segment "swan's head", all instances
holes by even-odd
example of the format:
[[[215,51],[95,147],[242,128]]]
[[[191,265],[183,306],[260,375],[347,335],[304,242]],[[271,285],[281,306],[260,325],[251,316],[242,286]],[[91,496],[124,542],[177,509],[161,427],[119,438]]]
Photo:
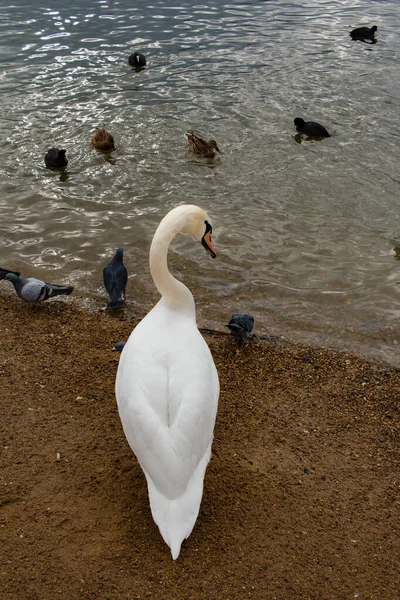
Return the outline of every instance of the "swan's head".
[[[174,235],[179,232],[190,234],[194,239],[199,240],[214,259],[217,255],[211,240],[212,226],[211,219],[205,211],[196,205],[180,205],[169,212],[163,220],[166,226],[170,228]]]
[[[211,219],[205,211],[199,207],[194,205],[185,205],[179,208],[183,209],[184,219],[184,224],[181,231],[187,233],[200,242],[211,255],[214,259],[217,256],[211,239],[212,225]]]

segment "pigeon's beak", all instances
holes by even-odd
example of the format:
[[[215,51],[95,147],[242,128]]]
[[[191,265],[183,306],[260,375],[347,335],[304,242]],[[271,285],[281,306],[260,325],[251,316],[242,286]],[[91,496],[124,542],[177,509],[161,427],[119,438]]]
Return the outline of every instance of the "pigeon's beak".
[[[201,241],[202,244],[211,255],[214,259],[216,256],[216,252],[211,240],[211,232],[209,229],[204,235]]]

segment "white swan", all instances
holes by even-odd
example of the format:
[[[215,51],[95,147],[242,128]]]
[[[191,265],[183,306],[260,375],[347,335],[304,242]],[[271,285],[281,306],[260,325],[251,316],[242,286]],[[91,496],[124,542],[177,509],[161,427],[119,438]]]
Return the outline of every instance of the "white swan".
[[[189,536],[197,519],[202,496],[205,471],[211,455],[211,448],[219,394],[218,375],[209,349],[197,328],[194,299],[189,289],[170,274],[167,264],[168,246],[178,232],[188,233],[196,239],[215,257],[215,251],[211,241],[211,218],[200,208],[193,205],[184,205],[171,210],[160,222],[153,239],[150,251],[150,270],[155,284],[162,297],[158,303],[137,326],[130,336],[121,355],[116,380],[116,394],[120,416],[126,437],[146,476],[152,514],[164,540],[170,548],[174,560],[179,556],[182,541]]]

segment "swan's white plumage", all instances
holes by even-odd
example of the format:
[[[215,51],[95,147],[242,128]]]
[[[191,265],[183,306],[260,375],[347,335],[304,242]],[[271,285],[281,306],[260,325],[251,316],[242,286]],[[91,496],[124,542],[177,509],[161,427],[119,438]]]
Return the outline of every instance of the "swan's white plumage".
[[[209,221],[207,214],[198,207],[185,205],[172,210],[161,222],[154,237],[150,255],[151,272],[156,286],[163,295],[159,302],[138,325],[132,333],[121,355],[116,382],[116,393],[120,415],[126,437],[146,476],[152,515],[172,553],[174,559],[178,557],[182,541],[190,535],[198,515],[202,495],[204,474],[211,455],[211,449],[219,392],[218,376],[210,351],[196,325],[194,300],[189,290],[168,273],[166,254],[170,241],[179,230],[189,232],[198,240],[205,234],[205,221]]]

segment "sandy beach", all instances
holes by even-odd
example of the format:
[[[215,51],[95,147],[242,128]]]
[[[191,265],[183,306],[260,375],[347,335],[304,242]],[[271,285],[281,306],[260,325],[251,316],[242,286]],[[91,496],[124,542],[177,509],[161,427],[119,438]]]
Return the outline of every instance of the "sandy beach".
[[[398,472],[400,372],[384,364],[368,363],[346,353],[254,339],[239,347],[230,336],[206,335],[218,370],[221,388],[212,459],[206,473],[203,500],[195,528],[182,547],[180,557],[174,562],[151,517],[144,476],[123,435],[113,391],[119,355],[110,351],[116,341],[127,339],[136,321],[123,314],[87,313],[71,299],[49,301],[38,307],[25,304],[12,293],[1,291],[0,298],[1,472],[1,543],[0,596],[2,600],[128,600],[147,598],[165,600],[310,600],[396,600],[398,596],[399,519]]]

